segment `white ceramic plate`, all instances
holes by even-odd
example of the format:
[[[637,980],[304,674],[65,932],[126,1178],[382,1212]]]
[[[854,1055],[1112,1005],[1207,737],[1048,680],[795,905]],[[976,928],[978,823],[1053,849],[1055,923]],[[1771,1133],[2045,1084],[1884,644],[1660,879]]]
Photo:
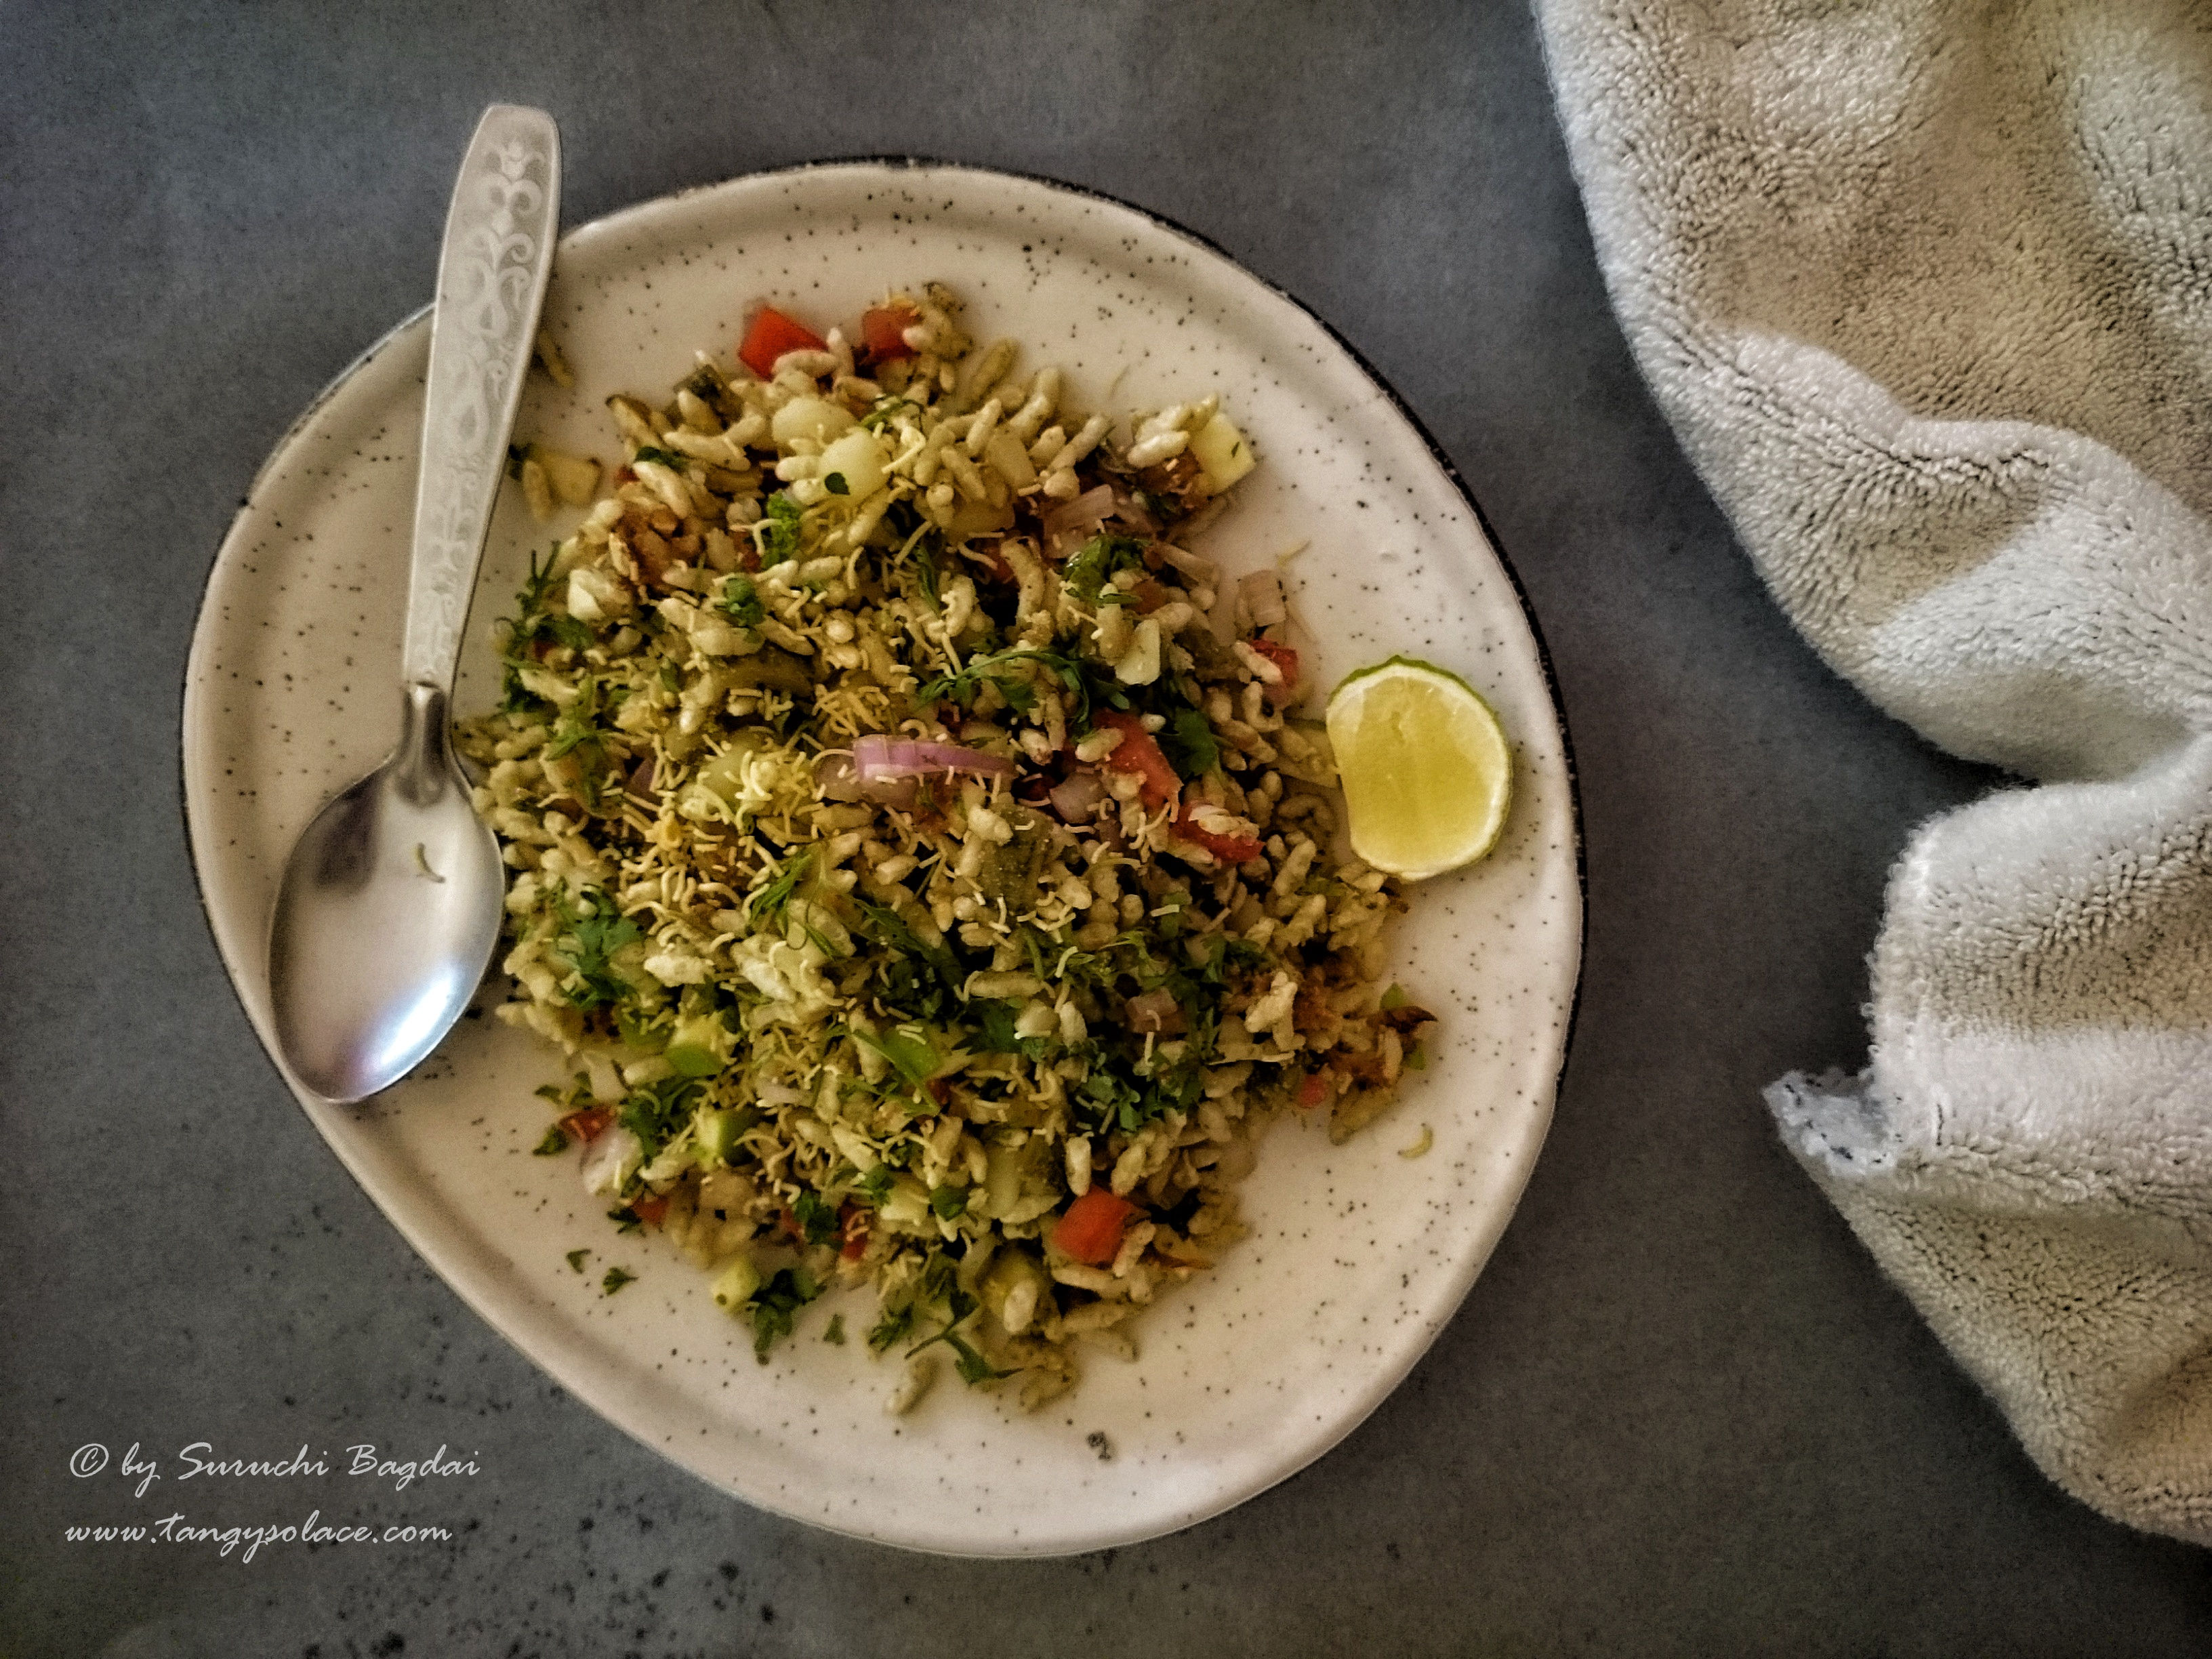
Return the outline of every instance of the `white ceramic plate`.
[[[852,319],[885,285],[941,278],[965,296],[978,337],[1013,336],[1066,370],[1073,399],[1118,414],[1218,390],[1263,459],[1203,549],[1241,569],[1300,544],[1294,605],[1321,645],[1320,683],[1398,650],[1458,670],[1492,700],[1516,741],[1518,795],[1503,843],[1486,863],[1420,886],[1394,939],[1395,974],[1442,1018],[1431,1066],[1385,1118],[1343,1148],[1293,1122],[1277,1127],[1245,1191],[1252,1237],[1140,1321],[1135,1364],[1093,1355],[1079,1389],[1032,1417],[946,1377],[909,1417],[883,1413],[898,1364],[823,1343],[818,1309],[766,1366],[664,1240],[615,1235],[566,1158],[532,1158],[546,1115],[532,1089],[562,1075],[557,1054],[489,1018],[471,1018],[413,1078],[360,1109],[301,1102],[321,1134],[410,1243],[493,1326],[615,1425],[747,1503],[842,1532],[910,1547],[975,1555],[1054,1554],[1134,1542],[1211,1516],[1288,1477],[1346,1436],[1399,1382],[1459,1305],[1510,1217],[1547,1128],[1580,962],[1581,898],[1571,773],[1546,666],[1520,597],[1460,484],[1389,392],[1310,313],[1188,234],[1123,205],[1046,183],[949,166],[839,163],[750,178],[639,206],[566,236],[545,312],[580,379],[570,393],[540,380],[524,399],[520,432],[575,451],[611,453],[602,400],[617,389],[661,398],[703,345],[727,357],[745,313],[764,298],[822,323]],[[428,322],[418,316],[349,368],[277,447],[218,553],[194,639],[184,707],[184,778],[194,856],[216,940],[255,1029],[269,1042],[265,933],[285,852],[324,798],[379,760],[396,735],[398,640]],[[460,704],[483,706],[494,678],[488,624],[508,609],[528,550],[550,540],[509,493],[492,528]],[[616,1297],[598,1289],[610,1265],[640,1274]],[[1399,1157],[1427,1125],[1435,1140],[1424,1158]],[[563,1255],[594,1251],[580,1275]]]

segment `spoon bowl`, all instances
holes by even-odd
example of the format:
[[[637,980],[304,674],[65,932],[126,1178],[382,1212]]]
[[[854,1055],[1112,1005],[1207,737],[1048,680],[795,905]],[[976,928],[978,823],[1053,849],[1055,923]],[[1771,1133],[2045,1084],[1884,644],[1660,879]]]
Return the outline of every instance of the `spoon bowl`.
[[[423,1060],[465,1010],[496,944],[505,875],[495,839],[470,805],[470,789],[447,744],[445,696],[434,687],[409,687],[399,744],[384,764],[328,803],[304,832],[288,862],[270,941],[270,971],[279,1044],[298,1079],[327,1100],[354,1102],[389,1085]]]
[[[331,1102],[355,1102],[394,1084],[429,1054],[467,1007],[498,940],[505,872],[492,831],[477,817],[448,738],[448,704],[461,635],[540,315],[558,221],[560,157],[557,131],[544,111],[493,105],[482,118],[455,184],[440,258],[401,673],[401,740],[383,765],[325,805],[288,859],[269,933],[268,967],[278,1052],[301,1084]]]

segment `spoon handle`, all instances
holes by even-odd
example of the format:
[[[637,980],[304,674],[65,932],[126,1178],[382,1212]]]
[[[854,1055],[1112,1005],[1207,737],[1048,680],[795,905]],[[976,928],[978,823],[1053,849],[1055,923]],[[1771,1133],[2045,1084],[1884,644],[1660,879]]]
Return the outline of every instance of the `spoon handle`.
[[[449,207],[441,253],[428,370],[407,620],[402,659],[404,683],[450,693],[464,628],[537,330],[558,227],[561,165],[558,131],[550,116],[534,108],[493,104],[485,111],[463,161]]]

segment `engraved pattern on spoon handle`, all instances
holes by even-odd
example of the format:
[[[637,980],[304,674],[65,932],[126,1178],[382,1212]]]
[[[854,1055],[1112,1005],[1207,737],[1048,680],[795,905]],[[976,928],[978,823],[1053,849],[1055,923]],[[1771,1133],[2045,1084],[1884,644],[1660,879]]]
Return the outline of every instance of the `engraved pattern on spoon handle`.
[[[403,669],[404,681],[450,690],[468,609],[534,341],[559,221],[560,152],[557,129],[545,112],[496,104],[487,109],[471,141],[452,198],[442,241],[427,389]]]

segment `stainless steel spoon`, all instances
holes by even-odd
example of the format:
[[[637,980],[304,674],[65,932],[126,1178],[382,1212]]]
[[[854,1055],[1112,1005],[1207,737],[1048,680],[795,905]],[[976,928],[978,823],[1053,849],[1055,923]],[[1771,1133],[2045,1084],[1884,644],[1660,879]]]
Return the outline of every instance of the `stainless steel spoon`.
[[[556,126],[542,110],[495,105],[485,111],[460,169],[445,226],[432,334],[401,678],[403,712],[400,742],[383,765],[328,803],[301,836],[288,862],[270,933],[269,970],[278,1048],[296,1079],[331,1102],[354,1102],[392,1085],[427,1056],[465,1010],[496,943],[505,881],[497,842],[476,814],[448,741],[448,705],[464,626],[539,319],[558,224],[560,155]]]

